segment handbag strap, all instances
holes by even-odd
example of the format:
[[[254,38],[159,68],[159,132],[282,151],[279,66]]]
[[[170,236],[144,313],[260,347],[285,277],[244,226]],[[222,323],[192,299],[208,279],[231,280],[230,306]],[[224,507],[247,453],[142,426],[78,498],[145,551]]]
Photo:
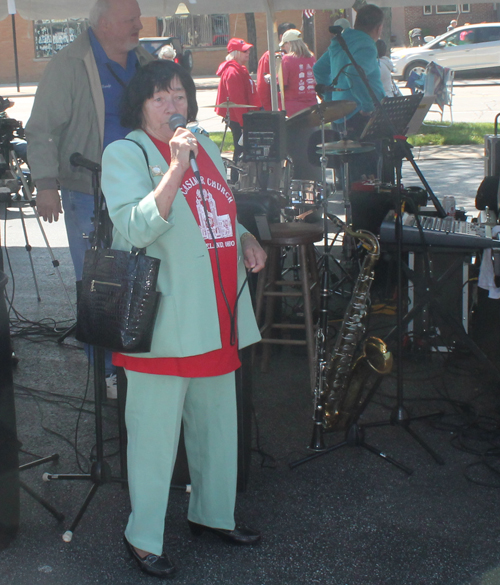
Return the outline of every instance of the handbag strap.
[[[135,143],[142,151],[144,155],[148,169],[149,171],[149,161],[147,153],[143,145],[136,141],[128,138],[124,138],[123,140],[126,140]]]

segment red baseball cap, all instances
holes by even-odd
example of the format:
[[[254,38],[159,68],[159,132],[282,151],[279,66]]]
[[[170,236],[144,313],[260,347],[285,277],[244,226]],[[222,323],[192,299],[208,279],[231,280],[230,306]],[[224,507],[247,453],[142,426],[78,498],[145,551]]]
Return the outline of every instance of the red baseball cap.
[[[227,49],[228,53],[232,52],[233,51],[239,51],[244,52],[249,50],[253,45],[244,41],[243,39],[237,38],[234,38],[230,39],[227,45]]]

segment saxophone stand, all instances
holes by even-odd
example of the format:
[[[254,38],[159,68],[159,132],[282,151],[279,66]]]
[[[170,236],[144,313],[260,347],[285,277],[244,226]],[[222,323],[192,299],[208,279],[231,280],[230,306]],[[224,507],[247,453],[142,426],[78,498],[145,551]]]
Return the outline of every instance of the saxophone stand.
[[[95,458],[92,462],[89,474],[57,474],[43,473],[43,481],[61,480],[82,481],[90,481],[92,485],[81,507],[68,530],[61,536],[64,542],[71,542],[75,530],[96,493],[99,487],[111,482],[125,484],[127,480],[122,477],[113,477],[109,465],[104,456],[104,446],[102,424],[102,405],[106,391],[105,380],[105,350],[98,347],[93,347],[94,368],[95,419],[95,436],[96,440],[95,453]],[[99,181],[100,165],[81,157],[81,164],[74,160],[72,155],[71,163],[75,166],[81,166],[92,171],[92,178],[94,194],[94,231],[93,238],[103,246],[106,246],[109,242],[105,224],[102,220],[103,201],[100,195]]]
[[[317,333],[317,368],[314,398],[313,432],[310,449],[313,453],[288,465],[291,469],[346,446],[359,446],[385,460],[409,475],[413,474],[411,470],[374,446],[366,442],[364,428],[369,425],[360,425],[358,421],[364,411],[370,402],[378,386],[374,384],[364,397],[356,395],[355,404],[349,404],[345,425],[345,437],[343,441],[327,448],[324,443],[324,435],[326,431],[324,425],[324,411],[325,403],[322,399],[327,391],[326,383],[327,379],[328,367],[326,356],[326,344],[328,329],[327,307],[328,291],[328,280],[323,278],[320,309],[320,322]],[[378,349],[373,342],[365,347],[365,352],[373,348],[374,357],[368,366],[363,360],[362,369],[357,373],[359,387],[363,388],[368,377],[372,373]],[[382,374],[392,366],[392,358],[388,362],[382,360],[378,366],[377,373]],[[334,223],[341,224],[339,220],[333,216],[328,216]],[[353,297],[357,296],[356,288],[353,292]],[[329,275],[326,269],[323,276]],[[328,260],[326,256],[325,261],[327,266]]]

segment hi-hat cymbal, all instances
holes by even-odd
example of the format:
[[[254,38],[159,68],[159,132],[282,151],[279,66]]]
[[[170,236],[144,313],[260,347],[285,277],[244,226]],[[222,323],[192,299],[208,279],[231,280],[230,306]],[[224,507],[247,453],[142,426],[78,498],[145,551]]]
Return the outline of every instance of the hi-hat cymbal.
[[[351,140],[339,140],[341,141],[331,142],[325,143],[325,149],[339,149],[343,150],[362,147],[366,145],[366,143],[362,143]],[[316,144],[317,148],[321,148],[322,144]]]
[[[259,106],[244,104],[237,104],[235,103],[230,101],[226,101],[219,104],[206,106],[204,107],[225,108],[258,108]]]
[[[368,143],[360,143],[352,141],[339,141],[325,144],[325,154],[330,155],[343,155],[358,154],[367,152],[371,151],[375,149],[375,145]],[[316,154],[322,154],[322,147],[316,150]],[[349,146],[345,145],[350,142]]]
[[[299,112],[287,119],[287,125],[302,125],[312,127],[320,126],[322,122],[328,123],[343,117],[355,110],[356,106],[355,102],[347,100],[337,100],[339,101],[325,102],[321,103]]]

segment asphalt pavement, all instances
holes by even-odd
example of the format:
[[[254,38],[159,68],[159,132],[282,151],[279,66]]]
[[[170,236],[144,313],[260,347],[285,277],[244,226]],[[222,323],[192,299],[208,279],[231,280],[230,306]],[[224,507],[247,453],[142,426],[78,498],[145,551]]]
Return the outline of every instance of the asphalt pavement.
[[[308,389],[307,356],[298,348],[273,352],[269,373],[260,372],[257,361],[253,370],[252,456],[247,490],[238,496],[237,518],[263,531],[263,543],[253,549],[228,547],[209,535],[195,541],[185,523],[188,494],[172,490],[164,544],[180,569],[175,582],[188,585],[500,585],[500,542],[496,428],[500,428],[498,380],[493,372],[462,346],[446,355],[423,350],[404,358],[401,387],[395,374],[387,376],[368,409],[364,421],[384,421],[384,426],[367,428],[367,439],[381,454],[351,445],[290,471],[288,464],[307,454],[312,430],[312,398]],[[30,205],[2,208],[1,240],[11,309],[11,330],[19,363],[14,374],[18,432],[22,463],[57,452],[60,461],[22,472],[22,479],[67,517],[60,524],[26,492],[21,493],[21,525],[16,539],[0,555],[0,585],[86,585],[105,583],[128,585],[159,582],[141,573],[126,555],[121,540],[129,509],[127,492],[111,482],[99,487],[70,543],[60,538],[78,512],[91,483],[83,481],[42,481],[42,472],[60,473],[86,471],[95,451],[92,374],[80,344],[70,337],[60,344],[55,340],[74,319],[75,282],[63,221],[39,224]],[[474,196],[484,174],[483,146],[415,148],[414,159],[438,198],[454,194],[458,206],[475,216]],[[104,406],[105,455],[115,474],[118,470],[117,413],[112,400]],[[408,428],[395,424],[392,416],[402,388],[404,411],[418,416],[440,411],[442,418],[416,421]],[[214,89],[200,89],[198,95],[204,122],[220,129],[220,122],[207,107],[216,102]],[[23,86],[23,96],[12,95],[17,105],[8,113],[25,121],[31,107],[33,90]],[[371,299],[390,320],[394,315],[393,299],[383,296],[378,286]],[[481,106],[485,118],[495,113],[497,84],[486,85],[490,108]],[[417,186],[421,183],[409,162],[403,163],[404,186]],[[461,294],[463,282],[451,280],[444,299]],[[383,336],[388,329],[375,318],[371,323],[374,335]],[[335,193],[330,205],[342,214],[341,194]],[[389,462],[391,457],[414,472],[411,476]],[[444,466],[436,462],[425,446],[444,459]],[[329,445],[343,439],[338,433],[326,438]],[[484,91],[477,85],[463,85],[469,91]],[[0,95],[10,95],[4,85]]]

